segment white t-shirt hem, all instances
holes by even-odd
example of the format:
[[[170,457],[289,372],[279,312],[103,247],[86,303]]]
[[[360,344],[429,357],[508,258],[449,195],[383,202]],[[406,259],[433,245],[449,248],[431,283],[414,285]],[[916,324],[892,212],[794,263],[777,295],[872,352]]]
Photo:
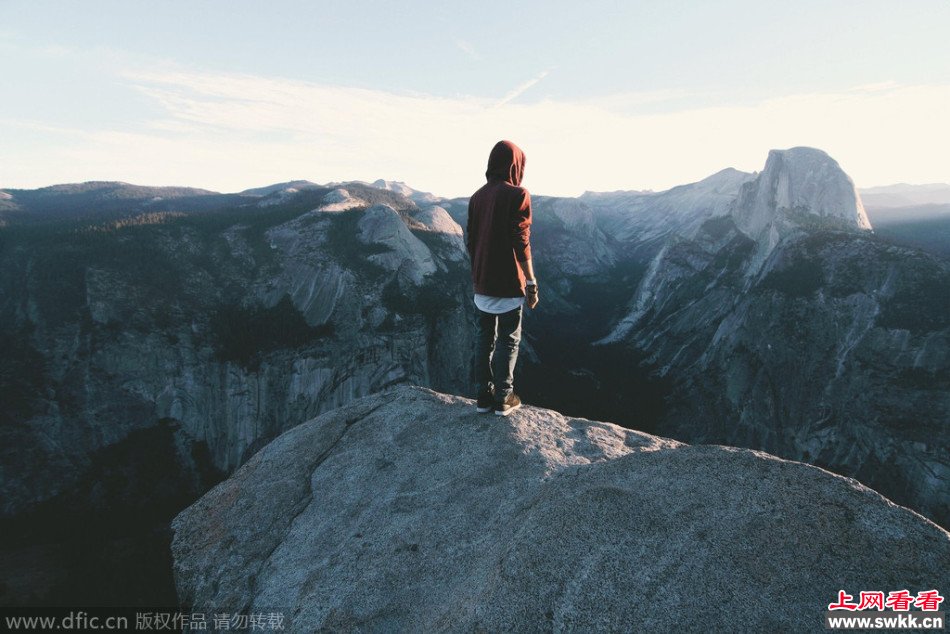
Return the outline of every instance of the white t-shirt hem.
[[[478,294],[474,294],[474,301],[477,308],[483,312],[494,314],[500,314],[508,312],[522,306],[524,301],[524,297],[495,297]]]

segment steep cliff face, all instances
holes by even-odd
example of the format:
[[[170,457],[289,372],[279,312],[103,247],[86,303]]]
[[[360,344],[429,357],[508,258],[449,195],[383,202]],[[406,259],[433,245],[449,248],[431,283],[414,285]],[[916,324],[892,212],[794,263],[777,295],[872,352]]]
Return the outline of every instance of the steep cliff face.
[[[860,198],[851,180],[834,160],[822,151],[811,148],[800,147],[782,151],[776,150],[771,151],[763,171],[752,182],[744,183],[732,208],[732,216],[741,232],[756,241],[756,249],[749,270],[749,274],[758,272],[777,244],[796,232],[808,229],[870,230],[871,226]]]
[[[950,349],[950,267],[946,261],[875,239],[851,181],[834,161],[816,150],[798,148],[770,154],[764,172],[743,184],[729,212],[705,221],[693,236],[668,239],[650,263],[624,316],[600,343],[628,344],[643,352],[658,375],[670,378],[672,397],[658,430],[694,442],[717,442],[764,449],[789,458],[810,461],[850,475],[945,524],[950,523],[948,436]],[[696,414],[714,410],[711,420]]]
[[[243,194],[239,203],[215,210],[151,212],[151,198],[94,224],[75,219],[8,226],[1,237],[3,339],[12,343],[3,361],[2,461],[3,517],[9,517],[68,491],[95,462],[99,452],[164,419],[175,424],[184,458],[199,450],[212,467],[228,473],[265,441],[303,420],[390,385],[410,381],[461,393],[468,387],[470,329],[461,230],[444,212],[420,208],[403,195],[353,183],[333,189],[298,183]],[[26,202],[18,213],[31,213]]]
[[[663,429],[679,438],[762,448],[786,457],[810,461],[850,475],[946,524],[948,520],[947,461],[948,363],[949,334],[945,306],[950,277],[948,266],[929,257],[847,234],[815,234],[777,247],[766,265],[768,273],[746,291],[742,264],[731,266],[727,256],[745,252],[751,264],[754,247],[736,236],[736,250],[709,254],[704,260],[692,244],[670,249],[658,271],[647,308],[623,337],[641,349],[673,382],[676,399],[670,403]],[[696,421],[697,411],[716,411],[716,424]]]
[[[805,464],[785,461],[760,452],[714,446],[694,447],[605,423],[565,417],[552,411],[527,406],[506,419],[476,414],[473,401],[417,388],[402,387],[355,402],[294,428],[267,445],[231,476],[175,518],[172,550],[179,599],[197,609],[227,606],[247,612],[281,608],[291,631],[729,631],[737,629],[804,632],[821,628],[821,616],[840,591],[905,588],[913,592],[947,585],[950,562],[950,533],[856,482]]]

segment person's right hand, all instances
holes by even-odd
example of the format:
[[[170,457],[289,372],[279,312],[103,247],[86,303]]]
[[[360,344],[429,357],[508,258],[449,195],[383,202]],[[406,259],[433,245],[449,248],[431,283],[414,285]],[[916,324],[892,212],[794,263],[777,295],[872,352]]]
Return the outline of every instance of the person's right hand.
[[[539,301],[538,290],[537,283],[532,285],[526,285],[525,291],[526,295],[526,303],[530,309],[534,309],[537,305]]]

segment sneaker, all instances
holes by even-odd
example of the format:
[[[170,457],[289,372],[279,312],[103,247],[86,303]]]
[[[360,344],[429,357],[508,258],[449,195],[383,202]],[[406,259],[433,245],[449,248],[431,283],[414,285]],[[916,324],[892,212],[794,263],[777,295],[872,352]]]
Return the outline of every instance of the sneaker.
[[[495,414],[501,416],[507,416],[513,411],[519,408],[522,404],[519,396],[512,392],[505,400],[504,402],[495,404]]]
[[[476,410],[479,413],[486,413],[491,411],[494,407],[494,400],[493,391],[489,390],[485,390],[477,397]]]

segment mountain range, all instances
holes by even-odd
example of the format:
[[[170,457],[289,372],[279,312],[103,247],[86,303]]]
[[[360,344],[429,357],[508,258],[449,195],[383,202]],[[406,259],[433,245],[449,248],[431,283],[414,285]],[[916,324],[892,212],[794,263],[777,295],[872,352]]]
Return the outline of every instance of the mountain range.
[[[168,523],[176,514],[280,434],[315,416],[395,385],[414,384],[461,396],[471,391],[470,354],[474,312],[463,236],[467,199],[439,197],[394,181],[328,183],[292,181],[233,194],[99,182],[0,192],[0,403],[0,523],[7,538],[4,562],[43,560],[53,572],[39,584],[10,564],[0,587],[0,603],[48,597],[154,596],[155,587],[128,563],[133,557],[165,575],[163,591],[171,597]],[[762,450],[847,475],[944,526],[950,525],[950,495],[947,488],[950,403],[950,267],[945,243],[899,219],[889,225],[906,228],[901,236],[884,233],[852,181],[830,156],[814,148],[771,151],[760,173],[726,169],[700,181],[661,192],[589,192],[577,198],[534,197],[532,245],[541,286],[541,306],[527,315],[517,388],[527,402],[695,444],[724,444]],[[80,572],[101,561],[101,578],[91,585]],[[925,222],[946,222],[928,209]]]

